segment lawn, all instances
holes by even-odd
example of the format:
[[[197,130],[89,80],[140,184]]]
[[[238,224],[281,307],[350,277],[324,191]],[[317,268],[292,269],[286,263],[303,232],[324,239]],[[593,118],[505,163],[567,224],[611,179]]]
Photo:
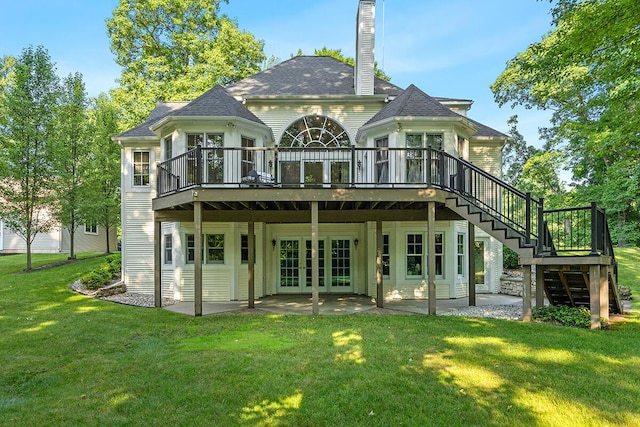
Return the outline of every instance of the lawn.
[[[143,425],[348,426],[503,426],[507,425],[572,426],[640,426],[640,315],[637,304],[626,321],[615,323],[610,330],[595,331],[512,321],[405,315],[366,315],[332,316],[224,315],[193,318],[158,309],[132,307],[92,299],[69,291],[70,282],[102,261],[99,257],[28,274],[16,273],[24,267],[17,257],[0,257],[0,425],[15,426]],[[617,250],[622,265],[620,283],[631,285],[636,296],[640,297],[640,249]],[[53,262],[36,257],[34,265]]]

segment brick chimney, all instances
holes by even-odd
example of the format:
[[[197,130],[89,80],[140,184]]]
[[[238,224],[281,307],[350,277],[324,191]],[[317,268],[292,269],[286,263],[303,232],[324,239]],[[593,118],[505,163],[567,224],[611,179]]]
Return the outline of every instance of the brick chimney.
[[[357,19],[356,47],[355,60],[354,83],[356,95],[374,95],[374,68],[375,22],[375,0],[359,0]]]

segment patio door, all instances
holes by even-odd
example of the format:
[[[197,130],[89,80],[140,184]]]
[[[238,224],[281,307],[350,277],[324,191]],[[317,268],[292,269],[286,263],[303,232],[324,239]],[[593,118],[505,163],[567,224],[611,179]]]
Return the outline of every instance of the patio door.
[[[284,238],[279,241],[278,273],[279,277],[278,288],[278,293],[310,293],[312,289],[312,272],[311,239]],[[321,293],[333,292],[338,293],[349,293],[353,291],[352,280],[351,255],[352,239],[332,239],[320,238],[318,243],[319,289]]]
[[[483,293],[490,292],[488,280],[489,275],[488,268],[491,254],[489,252],[489,240],[485,238],[480,238],[475,241],[473,255],[475,258],[475,270],[476,292]]]

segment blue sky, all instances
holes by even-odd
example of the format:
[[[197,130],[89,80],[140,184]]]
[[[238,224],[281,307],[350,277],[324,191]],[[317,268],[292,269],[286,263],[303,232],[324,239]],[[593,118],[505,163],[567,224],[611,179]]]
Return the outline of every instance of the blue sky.
[[[549,2],[545,1],[524,0],[377,0],[376,17],[376,59],[397,86],[406,87],[412,83],[430,95],[475,100],[469,116],[503,132],[507,131],[507,119],[516,112],[519,116],[520,130],[530,144],[538,145],[537,127],[547,125],[549,114],[545,112],[496,106],[489,87],[505,67],[506,62],[530,44],[539,41],[550,28]],[[119,0],[2,0],[3,24],[0,28],[0,55],[18,55],[27,45],[45,45],[61,76],[78,71],[83,74],[89,95],[94,96],[115,86],[120,72],[110,51],[105,22],[117,5]],[[240,28],[265,41],[265,53],[285,60],[300,49],[306,54],[312,54],[315,48],[326,47],[340,49],[347,56],[354,56],[356,0],[333,0],[311,1],[289,0],[230,0],[229,4],[223,6],[223,12],[236,20]]]

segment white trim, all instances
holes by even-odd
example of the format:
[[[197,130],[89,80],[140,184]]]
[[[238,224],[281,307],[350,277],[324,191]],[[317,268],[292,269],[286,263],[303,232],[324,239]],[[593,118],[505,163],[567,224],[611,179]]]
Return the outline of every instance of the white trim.
[[[99,229],[97,224],[91,224],[85,223],[84,226],[84,234],[89,235],[99,235]],[[95,232],[88,229],[93,229],[95,226]]]
[[[4,223],[2,219],[0,219],[0,251],[3,251],[4,247],[3,245],[4,243]]]

